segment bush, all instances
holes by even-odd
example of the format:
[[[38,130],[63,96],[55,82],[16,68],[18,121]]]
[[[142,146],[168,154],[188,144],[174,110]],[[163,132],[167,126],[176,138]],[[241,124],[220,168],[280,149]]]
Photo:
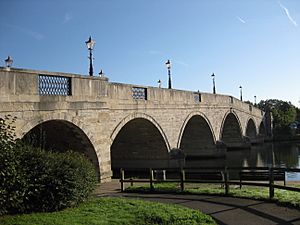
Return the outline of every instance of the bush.
[[[9,116],[6,116],[5,119],[0,118],[0,181],[0,215],[4,214],[16,208],[20,209],[22,208],[25,185],[22,174],[20,164],[21,160],[19,155],[15,153],[16,147],[16,143],[14,133],[14,128],[12,125],[15,121],[16,118],[13,118]]]
[[[27,162],[25,166],[25,172],[28,186],[24,203],[26,211],[54,211],[78,204],[87,198],[94,188],[96,183],[96,174],[93,165],[83,156],[79,153],[70,151],[65,153],[49,152],[44,150],[36,149],[27,146],[28,149],[24,155],[24,162]]]
[[[94,188],[97,180],[95,168],[84,156],[77,152],[68,151],[64,153],[54,152],[50,152],[27,145],[18,141],[14,141],[13,130],[9,128],[5,120],[0,120],[2,121],[0,141],[0,162],[4,162],[0,164],[0,214],[40,211],[54,211],[75,205],[85,200]]]

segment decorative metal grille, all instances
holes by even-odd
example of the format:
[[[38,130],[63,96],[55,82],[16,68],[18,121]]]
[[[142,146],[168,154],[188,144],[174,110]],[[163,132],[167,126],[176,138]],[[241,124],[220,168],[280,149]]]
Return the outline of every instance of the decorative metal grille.
[[[39,75],[39,94],[42,95],[71,95],[71,78],[69,77],[57,76]]]
[[[147,90],[146,88],[134,87],[132,89],[132,95],[133,99],[140,99],[147,100]]]

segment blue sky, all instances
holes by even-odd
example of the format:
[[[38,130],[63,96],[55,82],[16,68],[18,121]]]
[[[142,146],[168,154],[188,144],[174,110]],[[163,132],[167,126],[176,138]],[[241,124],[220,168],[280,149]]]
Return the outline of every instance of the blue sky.
[[[163,87],[167,87],[167,72],[164,64],[169,58],[172,63],[173,88],[196,91],[212,92],[211,74],[215,72],[217,93],[226,94],[239,98],[239,85],[243,86],[243,99],[253,101],[256,94],[257,100],[275,98],[290,101],[299,108],[300,89],[300,0],[135,0],[0,0],[0,60],[3,67],[5,58],[9,55],[14,59],[13,67],[85,74],[88,74],[88,52],[84,43],[90,35],[96,42],[94,50],[94,69],[97,74],[102,68],[112,82],[157,86],[157,80],[161,78]]]

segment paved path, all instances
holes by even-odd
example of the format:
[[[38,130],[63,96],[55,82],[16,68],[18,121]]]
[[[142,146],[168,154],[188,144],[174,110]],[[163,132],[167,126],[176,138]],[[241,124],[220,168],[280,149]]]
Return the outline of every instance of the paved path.
[[[278,224],[282,225],[293,224],[300,224],[300,210],[279,206],[273,203],[266,202],[257,200],[253,200],[238,198],[204,195],[191,195],[169,194],[147,194],[125,193],[120,193],[120,184],[115,180],[109,183],[101,184],[99,189],[96,194],[98,196],[112,196],[133,198],[137,198],[145,200],[166,203],[176,204],[199,210],[206,214],[210,215],[215,219],[218,224],[225,225],[269,225]]]

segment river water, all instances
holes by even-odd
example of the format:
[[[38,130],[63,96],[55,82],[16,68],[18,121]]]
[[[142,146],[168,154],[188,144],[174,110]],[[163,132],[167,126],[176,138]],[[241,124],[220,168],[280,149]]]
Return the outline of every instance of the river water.
[[[226,153],[226,157],[222,159],[216,159],[196,160],[185,162],[191,166],[217,166],[248,167],[246,166],[255,167],[266,167],[270,166],[277,167],[285,167],[300,168],[300,144],[294,143],[264,143],[266,144],[252,146],[251,149],[248,149],[229,151]],[[300,181],[300,173],[287,173],[286,177],[287,181]]]

